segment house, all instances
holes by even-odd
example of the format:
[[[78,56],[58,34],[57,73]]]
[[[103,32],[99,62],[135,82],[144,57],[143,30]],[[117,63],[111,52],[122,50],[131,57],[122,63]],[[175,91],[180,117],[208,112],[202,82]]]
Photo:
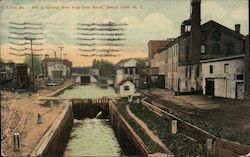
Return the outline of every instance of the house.
[[[44,75],[45,76],[52,80],[61,80],[65,78],[67,78],[71,76],[72,68],[72,62],[66,59],[61,59],[56,57],[54,58],[50,58],[46,57],[46,58],[42,60],[42,67]]]
[[[0,83],[2,84],[12,81],[14,79],[15,65],[14,63],[0,63]]]
[[[118,84],[118,91],[121,96],[125,96],[134,95],[136,91],[135,85],[131,80],[127,79],[125,79],[121,80]]]
[[[220,97],[238,99],[243,99],[244,97],[244,61],[245,57],[244,53],[239,55],[231,56],[212,59],[204,60],[201,61],[203,82],[202,86],[203,90],[203,94],[215,96]]]
[[[67,71],[66,75],[67,77],[71,76],[72,66],[72,62],[67,59],[61,59],[56,57],[54,58],[49,58],[47,57],[43,59],[42,62],[42,67],[44,75],[45,76],[49,77],[48,74],[48,69],[49,65],[55,64],[56,63],[60,63],[66,66],[68,70]]]
[[[118,88],[119,81],[120,82],[125,79],[129,79],[130,80],[134,83],[136,88],[138,89],[139,87],[139,79],[138,66],[138,62],[137,60],[133,58],[128,58],[130,59],[124,59],[120,61],[116,64],[116,71],[115,84],[115,88]]]
[[[48,73],[49,80],[50,79],[55,81],[60,80],[61,80],[65,78],[66,78],[68,72],[67,72],[68,70],[65,64],[58,62],[49,62],[48,65],[47,69]]]

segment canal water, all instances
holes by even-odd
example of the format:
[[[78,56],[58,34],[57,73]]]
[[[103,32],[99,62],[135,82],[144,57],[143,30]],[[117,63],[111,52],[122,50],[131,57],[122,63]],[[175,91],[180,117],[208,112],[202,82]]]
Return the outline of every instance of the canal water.
[[[100,88],[97,84],[93,83],[86,85],[80,85],[72,86],[72,88],[68,89],[67,89],[61,94],[57,96],[59,97],[64,98],[68,98],[85,99],[96,99],[104,97],[112,97],[119,96],[114,90],[112,87],[109,87],[105,89],[104,88]]]
[[[121,149],[118,142],[116,138],[113,130],[110,125],[110,123],[100,119],[86,119],[84,120],[75,120],[73,129],[71,133],[69,142],[64,153],[64,156],[121,156]]]
[[[64,152],[64,156],[117,156],[121,156],[122,152],[114,132],[109,122],[102,119],[87,119],[81,120],[74,120],[74,125],[71,132],[69,141]],[[109,87],[105,89],[101,88],[96,84],[91,84],[87,85],[77,85],[65,90],[62,94],[58,95],[58,97],[67,98],[93,99],[97,99],[99,98],[106,97],[119,96],[115,92],[113,88]]]

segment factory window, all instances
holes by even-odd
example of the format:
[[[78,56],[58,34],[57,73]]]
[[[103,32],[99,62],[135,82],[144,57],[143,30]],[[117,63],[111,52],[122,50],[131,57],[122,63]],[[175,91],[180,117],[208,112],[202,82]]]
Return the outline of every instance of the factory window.
[[[136,68],[135,71],[136,74],[138,74],[138,68]]]
[[[228,70],[229,64],[224,64],[224,73],[228,73]]]
[[[127,91],[129,90],[129,86],[124,86],[124,90]]]
[[[186,47],[186,55],[185,56],[187,60],[189,59],[190,47]]]
[[[125,68],[125,74],[126,74],[130,73],[128,72],[128,68]]]
[[[200,73],[200,66],[197,66],[196,69],[196,77],[199,77]]]
[[[185,87],[189,86],[188,85],[188,82],[186,80],[185,82]]]
[[[213,34],[213,40],[216,41],[220,41],[220,32],[218,31],[214,31]]]
[[[244,75],[242,74],[237,74],[236,76],[236,80],[243,80],[244,79]]]
[[[185,76],[187,77],[188,75],[188,67],[186,66]]]
[[[206,52],[206,45],[204,44],[202,45],[201,46],[201,54],[205,54]]]
[[[234,53],[234,45],[230,43],[228,44],[227,45],[227,52],[229,55]]]
[[[209,67],[209,73],[211,73],[212,75],[213,71],[213,66],[211,64]]]
[[[216,43],[213,45],[213,54],[220,54],[220,45]]]
[[[130,68],[129,70],[129,74],[133,74],[133,68]]]
[[[192,73],[192,67],[190,65],[189,70],[189,77],[191,77]]]

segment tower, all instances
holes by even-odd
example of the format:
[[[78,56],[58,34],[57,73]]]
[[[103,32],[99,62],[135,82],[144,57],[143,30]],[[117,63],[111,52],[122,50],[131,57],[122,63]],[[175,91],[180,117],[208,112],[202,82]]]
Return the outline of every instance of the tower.
[[[190,16],[191,22],[191,31],[190,46],[191,50],[190,57],[188,57],[192,60],[199,60],[201,55],[201,28],[200,24],[201,18],[200,19],[201,10],[200,8],[201,4],[201,0],[191,0],[191,18]]]

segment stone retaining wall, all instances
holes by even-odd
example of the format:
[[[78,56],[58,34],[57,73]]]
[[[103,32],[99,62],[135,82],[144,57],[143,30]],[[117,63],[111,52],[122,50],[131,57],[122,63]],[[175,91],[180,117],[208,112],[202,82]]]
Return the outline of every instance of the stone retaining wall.
[[[64,150],[68,141],[71,130],[73,126],[73,122],[72,105],[70,104],[66,106],[65,106],[58,117],[52,124],[48,129],[39,142],[35,148],[31,153],[29,156],[33,157],[50,156],[62,156],[64,152]]]

